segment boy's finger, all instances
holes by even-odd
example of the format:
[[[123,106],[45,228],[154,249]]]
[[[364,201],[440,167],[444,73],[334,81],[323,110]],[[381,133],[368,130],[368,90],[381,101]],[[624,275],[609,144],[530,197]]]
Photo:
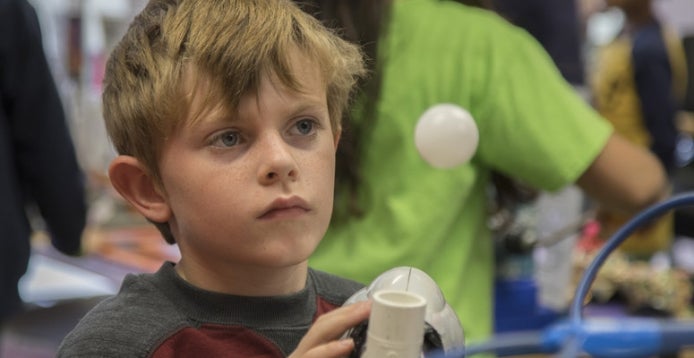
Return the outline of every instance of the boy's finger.
[[[369,301],[362,301],[348,306],[342,307],[321,316],[316,321],[304,337],[299,344],[292,357],[302,356],[301,353],[310,351],[321,346],[325,349],[333,343],[352,344],[341,341],[333,342],[328,346],[327,343],[336,339],[350,328],[365,320],[369,317],[370,309],[371,305]],[[333,350],[338,347],[332,347]]]
[[[362,301],[335,310],[319,317],[314,324],[311,330],[318,334],[314,337],[324,342],[337,338],[350,328],[355,326],[369,317],[371,305],[370,301]]]

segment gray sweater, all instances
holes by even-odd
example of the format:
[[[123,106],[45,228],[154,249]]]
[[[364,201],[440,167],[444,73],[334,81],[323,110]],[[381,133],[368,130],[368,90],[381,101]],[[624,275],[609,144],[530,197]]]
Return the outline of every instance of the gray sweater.
[[[322,272],[310,269],[305,289],[295,294],[275,297],[243,297],[210,292],[195,287],[182,280],[175,272],[173,263],[165,263],[156,273],[133,275],[126,277],[118,294],[103,301],[90,311],[66,337],[59,348],[58,357],[169,357],[173,356],[192,357],[285,357],[291,353],[317,317],[340,306],[363,285]]]

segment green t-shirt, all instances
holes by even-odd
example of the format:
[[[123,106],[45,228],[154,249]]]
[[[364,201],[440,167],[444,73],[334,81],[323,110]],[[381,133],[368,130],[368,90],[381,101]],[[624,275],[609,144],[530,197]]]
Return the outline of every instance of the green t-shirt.
[[[492,331],[493,279],[493,245],[487,225],[487,188],[490,170],[495,169],[541,189],[555,190],[575,181],[600,152],[612,130],[564,81],[549,57],[532,37],[489,12],[463,6],[452,1],[420,0],[399,0],[394,2],[390,27],[387,36],[381,44],[384,66],[382,94],[377,109],[378,121],[373,130],[364,163],[364,188],[367,199],[365,216],[346,225],[333,225],[310,261],[311,265],[367,284],[382,272],[397,266],[412,266],[424,270],[440,285],[447,300],[459,315],[468,341],[485,339]],[[421,158],[414,145],[414,129],[419,116],[427,109],[439,103],[454,103],[468,110],[475,119],[480,135],[478,150],[470,163],[451,169],[435,169]]]

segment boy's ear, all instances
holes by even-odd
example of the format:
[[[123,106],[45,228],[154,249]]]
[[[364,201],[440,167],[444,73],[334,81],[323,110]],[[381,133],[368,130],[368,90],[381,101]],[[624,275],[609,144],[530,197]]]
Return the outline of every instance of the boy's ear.
[[[154,180],[147,172],[143,165],[135,157],[124,155],[120,155],[111,162],[109,169],[109,177],[114,188],[132,205],[144,216],[148,219],[154,222],[161,223],[167,222],[171,216],[171,210],[165,197],[161,192]]]

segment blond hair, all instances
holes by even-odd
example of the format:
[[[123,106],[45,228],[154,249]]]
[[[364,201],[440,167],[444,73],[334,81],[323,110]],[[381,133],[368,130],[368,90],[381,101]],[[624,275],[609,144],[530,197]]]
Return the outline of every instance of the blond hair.
[[[103,114],[109,136],[118,153],[135,157],[140,161],[158,185],[162,183],[158,167],[158,161],[166,138],[185,121],[190,108],[190,99],[184,88],[186,70],[192,67],[194,72],[213,82],[211,96],[228,103],[231,110],[236,109],[240,96],[257,89],[261,75],[271,73],[290,89],[300,91],[300,82],[291,72],[290,52],[296,48],[316,64],[326,85],[327,103],[333,131],[339,131],[341,118],[348,105],[351,92],[356,82],[365,72],[362,56],[358,47],[344,41],[288,0],[150,0],[142,12],[136,16],[122,39],[111,53],[106,66],[103,97]],[[157,224],[168,242],[173,242],[167,224]]]

